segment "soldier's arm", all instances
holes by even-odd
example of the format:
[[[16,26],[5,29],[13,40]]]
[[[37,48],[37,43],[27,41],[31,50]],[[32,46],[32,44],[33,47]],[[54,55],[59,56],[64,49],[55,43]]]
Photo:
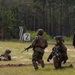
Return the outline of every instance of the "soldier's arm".
[[[30,50],[28,49],[32,48],[32,45],[31,45],[26,48],[24,49],[26,50]]]
[[[38,39],[38,36],[35,36],[34,40],[32,42],[32,46],[33,48],[36,44]]]
[[[24,49],[27,50],[34,47],[36,43],[38,37],[36,36],[32,42],[32,44],[26,48]]]
[[[46,39],[45,42],[45,48],[48,47],[48,43]]]
[[[62,54],[67,54],[67,47],[66,49],[65,45],[62,46],[62,52],[63,50]]]
[[[5,56],[5,53],[4,53],[0,55],[1,56]]]
[[[32,45],[31,45],[27,47],[22,51],[20,52],[23,53],[24,51],[28,51],[30,47],[31,49],[32,47]]]
[[[48,57],[47,59],[48,63],[50,59],[51,60],[52,59],[54,55],[54,51],[55,47],[54,48],[53,46],[52,51]]]
[[[52,51],[51,54],[48,56],[47,61],[48,62],[52,59],[53,55]]]
[[[73,45],[75,49],[75,34],[74,32],[73,41]]]
[[[34,48],[36,44],[38,38],[36,37],[35,36],[34,40],[33,40],[31,45],[24,49],[28,51],[30,48]]]

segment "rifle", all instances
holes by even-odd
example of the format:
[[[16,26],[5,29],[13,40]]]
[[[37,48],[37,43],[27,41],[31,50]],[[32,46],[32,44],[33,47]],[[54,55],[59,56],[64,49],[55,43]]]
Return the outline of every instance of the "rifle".
[[[54,47],[52,53],[53,51],[53,55],[55,55],[57,57],[60,55],[57,49],[55,48]]]
[[[28,53],[28,49],[32,47],[31,45],[27,47],[22,51],[20,52],[22,53],[27,50]]]
[[[22,50],[21,52],[22,54],[25,50],[24,48],[23,52]]]

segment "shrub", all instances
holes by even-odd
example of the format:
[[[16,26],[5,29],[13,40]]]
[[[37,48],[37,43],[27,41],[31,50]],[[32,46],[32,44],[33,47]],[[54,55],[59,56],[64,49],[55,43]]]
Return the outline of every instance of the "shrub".
[[[64,36],[65,43],[66,42],[72,42],[73,38],[72,36],[70,37],[68,37]]]
[[[36,35],[37,34],[36,31],[26,31],[26,33],[30,33],[30,41],[32,41]],[[48,41],[49,39],[50,41],[50,36],[45,32],[44,31],[44,35]]]

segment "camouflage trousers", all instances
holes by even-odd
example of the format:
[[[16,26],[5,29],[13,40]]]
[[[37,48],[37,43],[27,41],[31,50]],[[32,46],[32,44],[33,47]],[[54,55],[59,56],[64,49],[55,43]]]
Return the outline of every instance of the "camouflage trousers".
[[[38,68],[38,64],[36,63],[40,63],[42,60],[43,54],[45,54],[38,51],[34,51],[32,57],[32,62],[35,69]]]

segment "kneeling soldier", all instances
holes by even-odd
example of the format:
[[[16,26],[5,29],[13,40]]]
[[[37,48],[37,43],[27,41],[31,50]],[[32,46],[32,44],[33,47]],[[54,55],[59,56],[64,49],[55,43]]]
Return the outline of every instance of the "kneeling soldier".
[[[68,58],[67,53],[67,49],[64,44],[63,45],[64,40],[62,36],[56,36],[54,39],[56,40],[56,44],[55,45],[52,49],[52,51],[47,60],[49,63],[49,59],[50,61],[53,57],[54,66],[56,69],[61,68],[61,64],[62,62],[65,63],[66,63],[66,62]]]

